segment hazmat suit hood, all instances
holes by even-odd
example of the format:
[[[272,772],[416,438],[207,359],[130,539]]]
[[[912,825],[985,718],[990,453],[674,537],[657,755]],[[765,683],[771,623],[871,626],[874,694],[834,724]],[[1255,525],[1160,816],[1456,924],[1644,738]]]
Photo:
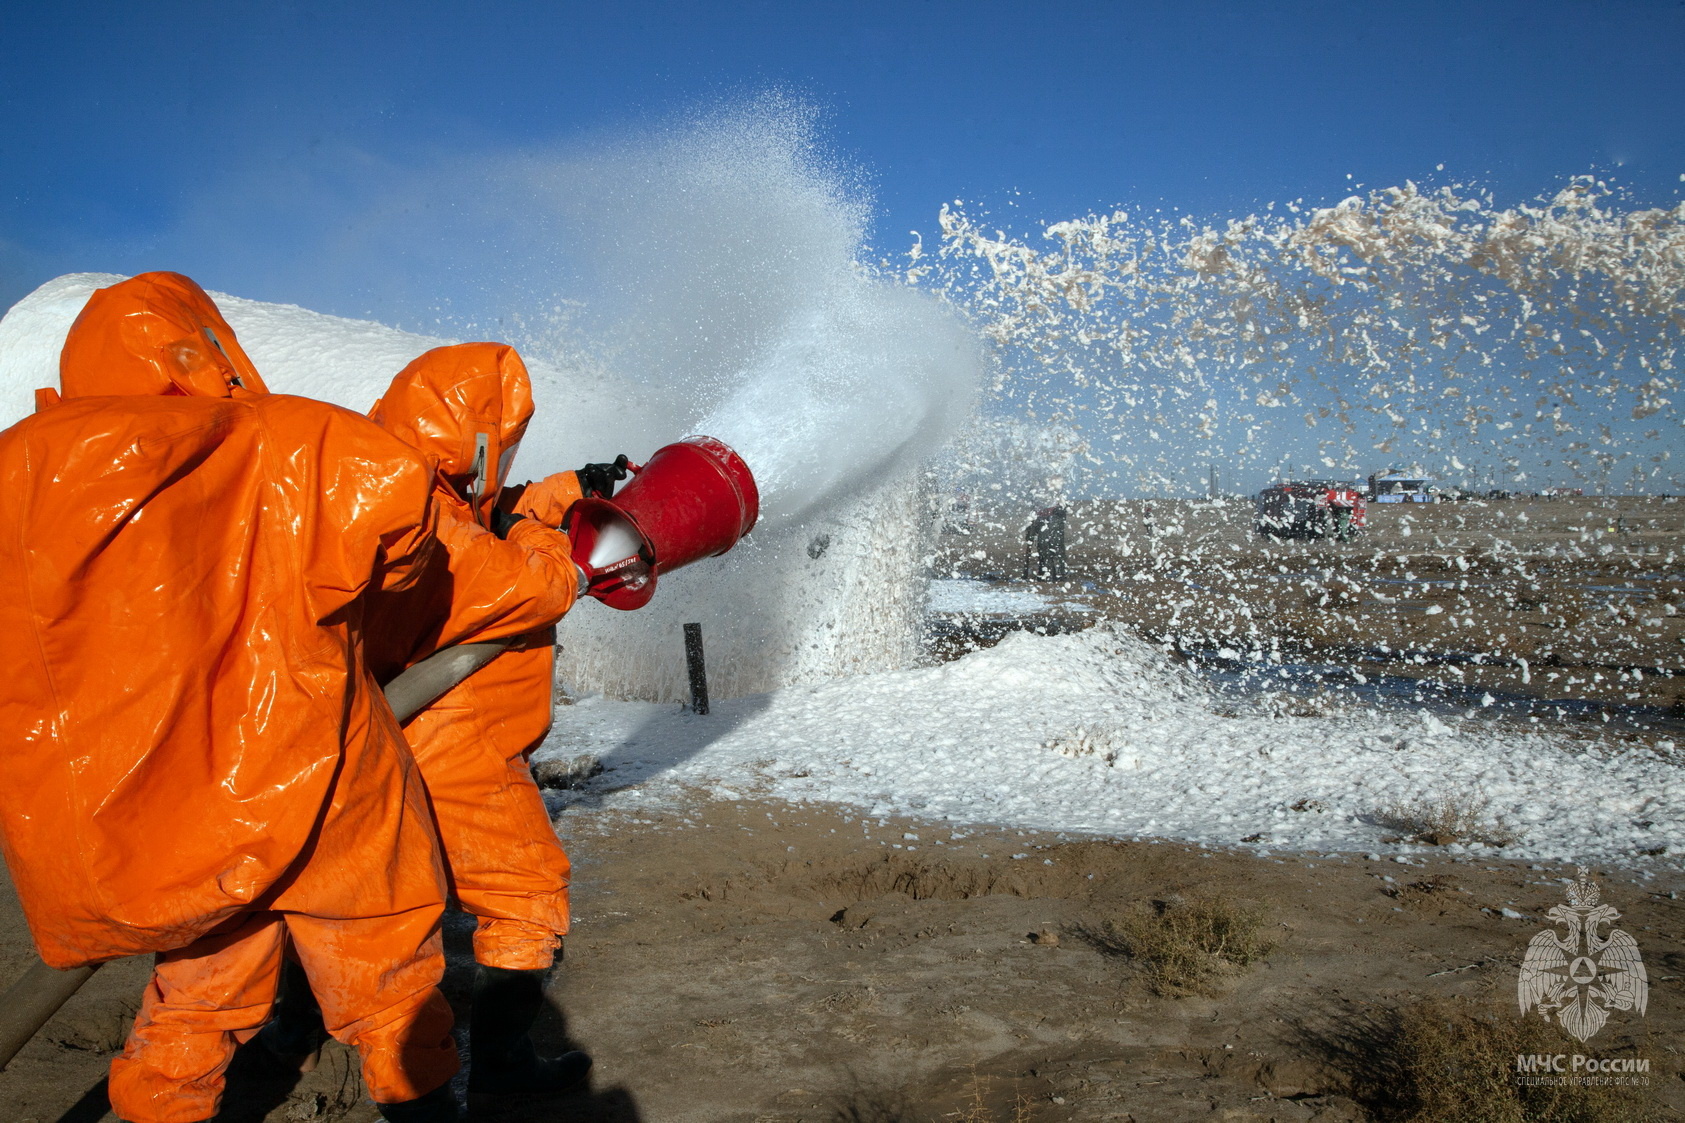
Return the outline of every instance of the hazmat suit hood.
[[[169,395],[229,398],[238,390],[266,394],[267,387],[214,302],[196,282],[175,272],[149,272],[95,292],[71,328],[60,358],[61,393],[65,399],[99,396]]]
[[[497,343],[468,343],[437,348],[424,353],[403,369],[368,416],[380,426],[437,461],[437,473],[474,512],[475,521],[487,528],[517,449],[533,413],[530,379],[523,361],[511,346]]]

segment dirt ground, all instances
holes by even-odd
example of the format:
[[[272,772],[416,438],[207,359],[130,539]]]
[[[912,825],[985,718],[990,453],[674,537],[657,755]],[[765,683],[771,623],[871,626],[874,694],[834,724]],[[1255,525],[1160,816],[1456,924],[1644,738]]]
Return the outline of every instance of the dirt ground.
[[[1082,627],[1098,618],[1113,619],[1193,656],[1266,673],[1272,665],[1317,664],[1332,681],[1351,681],[1351,673],[1416,680],[1454,691],[1561,703],[1570,713],[1605,712],[1643,724],[1685,722],[1685,500],[1651,497],[1482,500],[1435,504],[1371,504],[1368,528],[1352,541],[1265,538],[1255,533],[1250,501],[1147,501],[1071,504],[1068,515],[1066,580],[1032,583],[1067,607],[1050,609],[1036,624],[1052,628]],[[972,516],[965,533],[944,533],[937,565],[940,573],[1022,582],[1025,561],[1022,533],[1032,512],[1004,509]],[[990,621],[974,621],[937,641],[951,650],[998,636]]]
[[[1513,864],[1228,853],[1153,841],[1121,842],[860,817],[832,807],[701,800],[645,813],[571,809],[558,822],[577,864],[577,921],[540,1035],[548,1047],[584,1047],[598,1060],[590,1091],[563,1099],[496,1106],[474,1117],[494,1121],[829,1123],[969,1121],[1348,1120],[1387,1118],[1406,1094],[1388,1068],[1397,1045],[1392,1017],[1435,998],[1466,997],[1475,1009],[1513,1017],[1518,963],[1573,870]],[[1685,1119],[1685,877],[1596,875],[1642,952],[1651,980],[1647,1014],[1619,1013],[1578,1052],[1601,1057],[1648,1057],[1652,1117]],[[129,960],[105,968],[0,1076],[5,1120],[87,1123],[107,1119],[102,1075],[125,1030],[145,975],[145,963]],[[1269,953],[1248,967],[1220,970],[1205,993],[1161,993],[1147,962],[1118,952],[1106,925],[1198,898],[1258,911]],[[224,1121],[372,1120],[346,1049],[330,1044],[320,1068],[296,1083],[268,1078],[242,1057],[232,1072]],[[0,905],[0,950],[9,975],[26,964],[28,941],[9,889]],[[467,978],[467,928],[459,917],[449,927],[453,967],[446,986],[459,1004]]]

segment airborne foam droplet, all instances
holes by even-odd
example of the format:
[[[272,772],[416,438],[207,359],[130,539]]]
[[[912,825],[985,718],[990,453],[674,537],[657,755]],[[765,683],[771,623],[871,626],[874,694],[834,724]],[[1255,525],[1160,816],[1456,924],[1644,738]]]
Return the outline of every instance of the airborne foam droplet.
[[[451,299],[480,299],[482,323],[451,326],[453,336],[509,339],[530,361],[538,410],[511,480],[529,478],[626,453],[639,460],[688,433],[719,437],[742,453],[761,485],[763,522],[732,554],[662,577],[654,605],[627,615],[586,603],[562,625],[562,673],[578,689],[669,701],[687,694],[679,624],[704,623],[716,697],[909,663],[917,653],[927,510],[917,491],[917,467],[939,451],[951,478],[1015,513],[1065,496],[1204,493],[1208,463],[1223,462],[1226,480],[1296,464],[1334,472],[1430,457],[1456,478],[1506,486],[1574,474],[1602,485],[1678,491],[1678,357],[1685,318],[1685,211],[1627,208],[1605,184],[1583,179],[1536,205],[1504,208],[1461,188],[1376,190],[1321,209],[1294,204],[1220,225],[1118,212],[1050,224],[1039,240],[992,231],[960,204],[942,210],[940,242],[916,248],[901,279],[866,264],[869,203],[847,174],[822,162],[812,111],[768,98],[590,151],[475,159],[416,189],[441,205],[381,209],[357,257],[397,262]],[[224,309],[276,390],[311,394],[364,411],[404,361],[444,340],[233,298]],[[74,317],[72,284],[0,324],[0,380],[8,422],[28,409],[30,389],[54,382],[56,344],[17,361],[16,338],[49,342],[53,316]],[[432,243],[381,215],[470,216]],[[388,247],[433,246],[464,272],[419,270]]]
[[[1506,486],[1541,477],[1617,490],[1678,491],[1678,355],[1685,331],[1685,208],[1626,207],[1616,189],[1588,176],[1533,204],[1505,208],[1462,188],[1388,187],[1317,210],[1297,206],[1211,225],[1118,212],[1053,223],[1037,238],[1005,235],[959,206],[943,209],[941,246],[912,253],[907,277],[965,307],[996,347],[1005,367],[994,412],[1064,429],[1087,455],[1088,490],[1197,495],[1199,473],[1212,462],[1255,477],[1319,462],[1351,469],[1415,461],[1468,486]],[[1115,459],[1092,444],[1122,436]]]

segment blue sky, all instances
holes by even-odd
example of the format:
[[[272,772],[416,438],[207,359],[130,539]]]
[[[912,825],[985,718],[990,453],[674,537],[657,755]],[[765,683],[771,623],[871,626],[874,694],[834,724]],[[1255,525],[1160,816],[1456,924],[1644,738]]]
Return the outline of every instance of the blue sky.
[[[336,227],[366,221],[369,202],[346,183],[360,172],[587,144],[772,89],[816,105],[831,157],[857,170],[876,196],[875,239],[882,252],[903,250],[909,229],[932,230],[941,203],[963,197],[1026,226],[1120,204],[1224,217],[1287,198],[1339,199],[1355,184],[1474,181],[1515,202],[1589,169],[1614,175],[1643,203],[1676,203],[1685,171],[1685,2],[1383,3],[950,3],[442,3],[31,3],[3,0],[0,32],[0,308],[60,271],[181,268],[216,288],[348,314],[394,313],[343,280],[323,284],[311,258]],[[266,189],[289,195],[270,222],[262,209]]]

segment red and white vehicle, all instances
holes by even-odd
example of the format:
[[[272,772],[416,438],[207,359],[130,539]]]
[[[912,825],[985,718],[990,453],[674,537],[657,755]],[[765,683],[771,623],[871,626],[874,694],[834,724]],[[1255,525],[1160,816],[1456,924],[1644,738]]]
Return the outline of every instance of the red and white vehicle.
[[[1366,526],[1367,503],[1357,484],[1349,481],[1307,480],[1281,482],[1259,492],[1255,500],[1257,533],[1277,537],[1333,538],[1339,541],[1347,541]]]

